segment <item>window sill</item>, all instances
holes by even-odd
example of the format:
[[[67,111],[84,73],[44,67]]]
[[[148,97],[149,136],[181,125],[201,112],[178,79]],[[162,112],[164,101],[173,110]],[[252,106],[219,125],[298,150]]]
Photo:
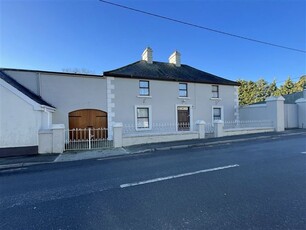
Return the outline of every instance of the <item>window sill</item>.
[[[141,98],[152,98],[152,96],[143,96],[139,95],[136,97]]]
[[[137,128],[136,126],[135,130],[139,132],[144,131],[149,131],[153,129],[151,128]]]
[[[223,99],[219,98],[210,98],[210,100],[221,101]]]
[[[192,98],[188,97],[178,97],[178,99],[182,99],[189,100]]]

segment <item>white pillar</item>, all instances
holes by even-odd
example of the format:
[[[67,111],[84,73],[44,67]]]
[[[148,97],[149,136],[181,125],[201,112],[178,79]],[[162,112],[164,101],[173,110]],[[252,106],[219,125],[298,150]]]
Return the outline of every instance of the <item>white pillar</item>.
[[[224,122],[221,120],[215,120],[214,123],[214,136],[216,137],[220,137],[224,136]]]
[[[269,120],[273,121],[274,128],[276,132],[279,132],[284,131],[285,126],[284,109],[284,103],[285,99],[281,96],[279,97],[270,97],[266,99],[267,111]]]
[[[48,154],[52,153],[53,139],[53,134],[51,129],[48,129],[44,130],[39,130],[38,137],[38,153],[41,154]]]
[[[53,141],[52,152],[55,153],[63,153],[65,145],[65,126],[62,124],[53,124],[51,130],[52,128],[53,136]]]
[[[123,124],[121,123],[114,123],[113,126],[113,144],[115,148],[122,147],[123,142],[122,139],[122,134]]]
[[[51,129],[43,129],[39,130],[38,137],[39,135],[38,150],[39,154],[61,153],[63,153],[65,145],[65,128],[63,124],[56,124],[52,125]]]
[[[197,121],[196,124],[198,127],[199,139],[204,139],[205,137],[205,124],[207,124],[203,121]]]

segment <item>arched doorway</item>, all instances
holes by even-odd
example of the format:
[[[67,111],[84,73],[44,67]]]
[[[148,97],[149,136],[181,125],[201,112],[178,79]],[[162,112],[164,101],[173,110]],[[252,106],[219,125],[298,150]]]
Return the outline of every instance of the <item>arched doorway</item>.
[[[103,111],[94,109],[81,109],[83,110],[78,110],[70,112],[69,115],[69,130],[78,129],[91,129],[91,134],[93,138],[107,138],[107,113]],[[86,131],[84,131],[84,135],[80,132],[76,133],[78,134],[77,138],[75,135],[74,139],[80,139],[87,138],[87,135],[88,136]],[[82,135],[82,137],[80,136],[78,135]]]

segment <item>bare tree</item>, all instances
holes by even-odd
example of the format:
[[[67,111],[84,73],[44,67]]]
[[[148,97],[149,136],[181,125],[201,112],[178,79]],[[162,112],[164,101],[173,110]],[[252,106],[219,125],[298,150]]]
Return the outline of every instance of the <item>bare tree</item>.
[[[70,73],[83,74],[95,74],[95,72],[91,70],[84,68],[64,68],[63,67],[62,72]]]

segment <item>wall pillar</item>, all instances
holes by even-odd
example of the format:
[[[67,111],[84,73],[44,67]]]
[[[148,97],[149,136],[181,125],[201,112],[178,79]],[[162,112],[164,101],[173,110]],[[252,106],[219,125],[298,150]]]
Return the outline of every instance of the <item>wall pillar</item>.
[[[115,110],[114,112],[115,106],[115,95],[114,91],[115,87],[114,82],[114,77],[107,77],[107,110],[108,134],[108,139],[111,140],[113,139],[113,126],[115,115]]]
[[[203,121],[197,121],[196,124],[198,127],[199,139],[204,139],[205,137],[205,124],[207,124]]]
[[[39,130],[38,137],[38,153],[41,154],[48,154],[52,153],[53,137],[52,130],[48,129],[41,129],[43,130]]]
[[[216,137],[220,137],[224,136],[224,122],[221,120],[215,120],[214,123],[214,136]]]
[[[38,148],[38,153],[41,154],[59,153],[63,153],[65,145],[65,128],[63,124],[55,124],[57,125],[52,125],[51,129],[45,129],[39,130],[38,137],[39,135]]]
[[[113,144],[115,148],[123,147],[122,146],[123,143],[122,138],[122,134],[123,124],[121,123],[114,123],[113,126]]]
[[[52,126],[53,139],[52,152],[55,153],[63,153],[65,145],[65,128],[63,124],[55,124],[53,125]]]
[[[269,97],[266,99],[267,111],[269,120],[273,121],[274,129],[277,133],[278,132],[284,131],[285,126],[284,103],[285,99],[281,96],[279,97]]]

